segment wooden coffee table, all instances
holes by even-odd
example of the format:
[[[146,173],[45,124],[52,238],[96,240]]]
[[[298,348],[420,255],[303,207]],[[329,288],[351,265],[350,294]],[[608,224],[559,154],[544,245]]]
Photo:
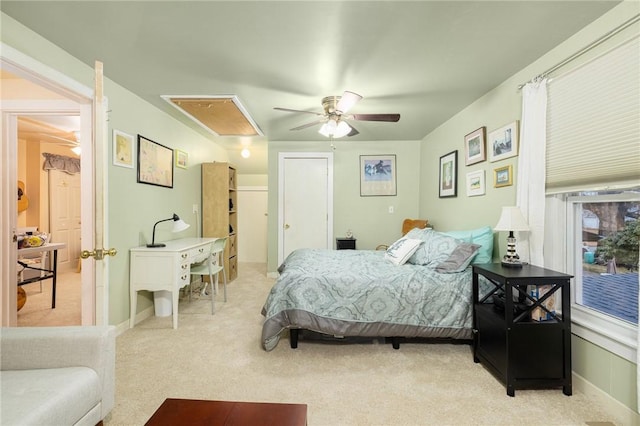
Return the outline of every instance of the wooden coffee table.
[[[175,425],[181,424],[211,426],[224,425],[279,426],[305,426],[307,422],[307,404],[299,404],[240,402],[177,399],[168,398],[160,406],[146,424],[147,426]]]

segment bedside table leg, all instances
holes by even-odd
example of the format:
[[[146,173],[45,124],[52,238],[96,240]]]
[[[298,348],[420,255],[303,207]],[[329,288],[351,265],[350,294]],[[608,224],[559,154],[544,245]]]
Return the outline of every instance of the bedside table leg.
[[[512,385],[508,385],[507,388],[507,395],[511,397],[514,397],[515,395],[515,390],[513,386]]]
[[[573,395],[572,394],[572,386],[570,385],[566,386],[563,386],[563,394],[569,396]]]

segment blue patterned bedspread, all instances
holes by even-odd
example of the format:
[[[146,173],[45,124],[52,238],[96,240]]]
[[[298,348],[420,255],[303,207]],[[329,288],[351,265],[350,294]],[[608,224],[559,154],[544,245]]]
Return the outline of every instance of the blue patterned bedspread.
[[[460,273],[442,274],[424,266],[408,264],[397,266],[384,259],[384,251],[301,249],[290,254],[280,268],[281,275],[271,290],[263,309],[264,321],[262,339],[265,350],[272,350],[276,345],[284,329],[299,328],[336,336],[407,337],[444,337],[467,339],[471,338],[472,316],[472,278],[471,267]]]

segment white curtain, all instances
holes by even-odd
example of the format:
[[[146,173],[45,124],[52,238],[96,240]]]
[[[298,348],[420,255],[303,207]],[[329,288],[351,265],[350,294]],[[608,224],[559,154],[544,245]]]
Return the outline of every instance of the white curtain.
[[[537,266],[545,266],[543,255],[545,203],[545,166],[546,144],[547,79],[536,79],[523,87],[522,92],[523,99],[520,132],[520,152],[518,160],[517,189],[517,195],[516,204],[521,210],[530,227],[530,232],[520,232],[517,238],[518,244],[517,250],[522,260]]]

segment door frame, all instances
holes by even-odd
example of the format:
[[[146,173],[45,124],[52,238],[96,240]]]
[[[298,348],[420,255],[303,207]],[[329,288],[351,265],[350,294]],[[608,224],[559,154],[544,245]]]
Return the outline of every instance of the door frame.
[[[20,115],[56,114],[65,115],[80,115],[81,127],[80,145],[83,153],[81,157],[81,177],[82,185],[81,218],[83,225],[81,230],[82,246],[94,247],[95,209],[95,162],[93,154],[93,109],[94,90],[47,66],[1,42],[0,59],[0,67],[18,76],[58,94],[67,99],[42,101],[32,100],[0,100],[0,109],[2,113],[2,138],[7,143],[2,143],[1,177],[3,182],[0,203],[1,219],[0,248],[10,256],[3,256],[0,265],[1,294],[0,315],[2,326],[17,326],[16,289],[17,285],[16,266],[17,255],[13,239],[17,225],[17,200],[12,189],[17,187],[17,122]],[[102,286],[100,291],[96,292],[96,269],[93,262],[84,262],[82,270],[82,325],[106,324],[107,316],[103,309],[96,310],[96,304],[104,305],[108,304],[108,292],[106,286]]]
[[[285,161],[291,159],[323,158],[327,160],[327,209],[328,213],[327,224],[326,247],[329,248],[333,245],[333,194],[334,190],[333,179],[333,152],[280,152],[278,156],[278,230],[278,266],[284,261],[284,235],[285,231],[284,212],[284,187],[285,189],[284,164]]]

